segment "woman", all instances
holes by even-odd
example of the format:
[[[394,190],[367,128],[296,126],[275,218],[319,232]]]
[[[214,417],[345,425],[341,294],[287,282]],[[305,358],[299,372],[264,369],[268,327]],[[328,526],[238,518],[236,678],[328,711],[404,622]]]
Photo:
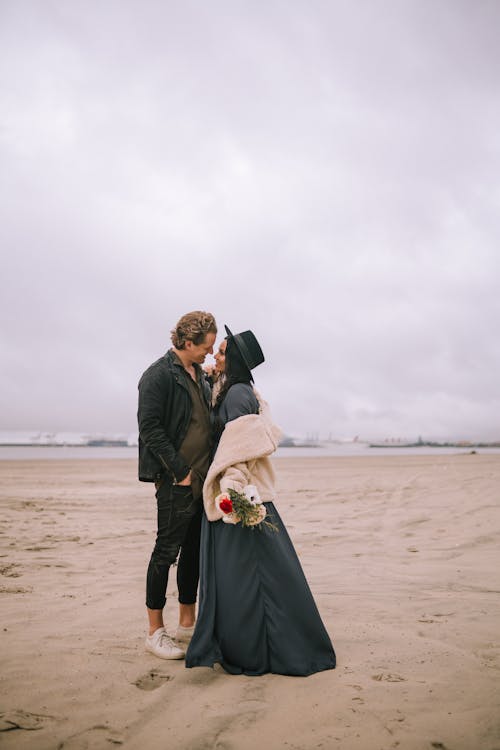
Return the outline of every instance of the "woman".
[[[212,406],[215,406],[219,394],[225,379],[224,373],[225,369],[225,352],[227,343],[226,339],[223,339],[214,355],[215,365],[209,365],[204,367],[206,377],[212,389]]]
[[[274,473],[269,457],[277,447],[280,433],[271,420],[268,406],[253,389],[251,370],[265,360],[262,351],[251,330],[233,336],[226,325],[227,337],[216,356],[216,366],[223,375],[221,388],[214,407],[216,453],[208,472],[203,491],[205,512],[202,524],[200,572],[200,602],[197,624],[186,655],[186,667],[222,665],[228,673],[258,675],[268,672],[303,676],[335,667],[335,653],[318,611],[289,536],[274,505]],[[220,498],[228,497],[231,491],[248,494],[249,487],[266,512],[266,519],[253,529],[235,521],[234,514],[225,515]]]

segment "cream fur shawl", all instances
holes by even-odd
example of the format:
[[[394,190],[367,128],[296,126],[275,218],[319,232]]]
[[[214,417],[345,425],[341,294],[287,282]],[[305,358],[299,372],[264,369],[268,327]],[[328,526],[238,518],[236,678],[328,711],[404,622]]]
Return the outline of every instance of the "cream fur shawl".
[[[269,407],[256,392],[259,403],[259,414],[244,415],[226,424],[213,461],[209,468],[203,489],[203,497],[206,516],[211,521],[219,520],[223,515],[214,502],[217,495],[230,489],[242,492],[245,486],[250,484],[256,487],[263,502],[275,500],[274,483],[274,472],[269,456],[276,450],[281,434],[280,429],[272,423]]]

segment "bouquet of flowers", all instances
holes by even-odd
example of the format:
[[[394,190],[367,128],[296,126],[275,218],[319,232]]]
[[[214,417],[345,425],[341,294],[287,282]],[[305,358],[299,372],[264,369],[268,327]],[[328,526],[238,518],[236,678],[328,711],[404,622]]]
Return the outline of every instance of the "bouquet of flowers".
[[[256,487],[252,485],[247,485],[241,493],[231,489],[218,495],[215,499],[215,504],[224,514],[222,518],[223,522],[234,524],[241,522],[242,526],[252,528],[261,527],[261,524],[266,526],[271,530],[278,531],[278,528],[266,518],[267,513]]]

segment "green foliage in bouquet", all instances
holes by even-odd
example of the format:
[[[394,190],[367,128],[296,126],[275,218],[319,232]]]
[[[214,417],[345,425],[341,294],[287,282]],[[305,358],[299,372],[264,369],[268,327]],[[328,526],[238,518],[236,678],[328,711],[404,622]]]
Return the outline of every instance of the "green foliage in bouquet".
[[[275,531],[279,531],[278,527],[269,520],[266,515],[266,510],[263,504],[254,504],[244,495],[230,488],[228,492],[232,505],[232,510],[240,520],[242,526],[253,529],[265,526],[270,530]]]

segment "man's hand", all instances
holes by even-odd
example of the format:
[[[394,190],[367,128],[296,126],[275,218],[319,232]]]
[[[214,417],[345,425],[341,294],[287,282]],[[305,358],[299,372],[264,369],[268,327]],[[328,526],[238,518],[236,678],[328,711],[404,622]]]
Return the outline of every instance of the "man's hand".
[[[176,483],[180,486],[190,486],[192,482],[191,470],[188,474],[182,481]]]

